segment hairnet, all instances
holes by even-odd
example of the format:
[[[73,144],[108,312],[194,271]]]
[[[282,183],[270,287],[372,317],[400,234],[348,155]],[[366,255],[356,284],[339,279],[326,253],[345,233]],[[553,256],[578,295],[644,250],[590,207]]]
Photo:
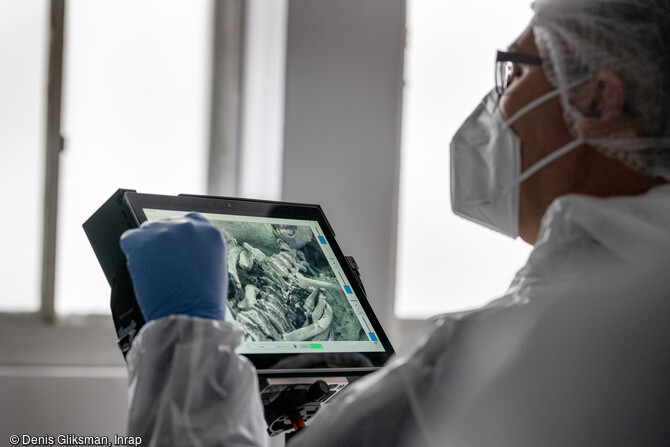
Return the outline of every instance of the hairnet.
[[[571,103],[569,94],[578,91],[570,88],[599,70],[608,70],[617,74],[623,82],[626,94],[623,112],[640,125],[635,136],[612,132],[587,140],[605,154],[620,160],[642,174],[652,177],[662,177],[670,181],[670,1],[666,0],[536,0],[533,5],[535,16],[532,26],[540,55],[549,61],[543,65],[548,78],[561,92],[561,99],[568,124],[576,128],[584,117]]]

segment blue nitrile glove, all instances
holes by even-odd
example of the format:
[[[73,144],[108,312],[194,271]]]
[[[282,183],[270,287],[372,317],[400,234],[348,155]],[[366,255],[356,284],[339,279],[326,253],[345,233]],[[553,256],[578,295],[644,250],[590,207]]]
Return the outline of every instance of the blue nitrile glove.
[[[127,258],[127,265],[141,312],[147,322],[155,319],[174,314],[178,314],[223,320],[228,286],[228,278],[225,245],[221,234],[207,219],[196,213],[190,213],[183,217],[159,221],[144,222],[139,229],[128,230],[121,236],[120,245]]]

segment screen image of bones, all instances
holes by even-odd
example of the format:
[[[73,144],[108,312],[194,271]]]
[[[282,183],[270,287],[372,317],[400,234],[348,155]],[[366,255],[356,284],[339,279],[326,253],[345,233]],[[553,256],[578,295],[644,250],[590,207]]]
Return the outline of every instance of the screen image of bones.
[[[362,341],[368,338],[350,304],[311,227],[306,225],[288,225],[211,219],[212,223],[221,231],[226,242],[229,279],[229,287],[226,319],[236,322],[245,332],[247,341]]]

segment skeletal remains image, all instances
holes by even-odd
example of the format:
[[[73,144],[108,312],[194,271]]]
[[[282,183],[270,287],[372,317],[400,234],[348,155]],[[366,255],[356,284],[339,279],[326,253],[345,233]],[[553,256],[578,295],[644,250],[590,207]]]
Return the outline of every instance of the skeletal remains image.
[[[309,226],[281,225],[227,221],[211,221],[222,233],[226,241],[229,279],[228,314],[245,332],[247,341],[289,341],[368,340],[318,243]]]

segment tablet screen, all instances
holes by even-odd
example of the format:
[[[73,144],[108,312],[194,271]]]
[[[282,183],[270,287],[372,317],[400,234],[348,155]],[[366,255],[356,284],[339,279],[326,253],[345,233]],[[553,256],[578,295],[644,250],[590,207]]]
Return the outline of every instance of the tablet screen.
[[[292,354],[315,353],[372,353],[386,351],[364,308],[354,286],[348,278],[321,224],[316,220],[230,214],[200,211],[222,234],[226,242],[229,283],[226,320],[234,322],[245,332],[245,339],[236,352],[243,354]],[[145,207],[141,209],[149,221],[183,216],[186,211]]]

